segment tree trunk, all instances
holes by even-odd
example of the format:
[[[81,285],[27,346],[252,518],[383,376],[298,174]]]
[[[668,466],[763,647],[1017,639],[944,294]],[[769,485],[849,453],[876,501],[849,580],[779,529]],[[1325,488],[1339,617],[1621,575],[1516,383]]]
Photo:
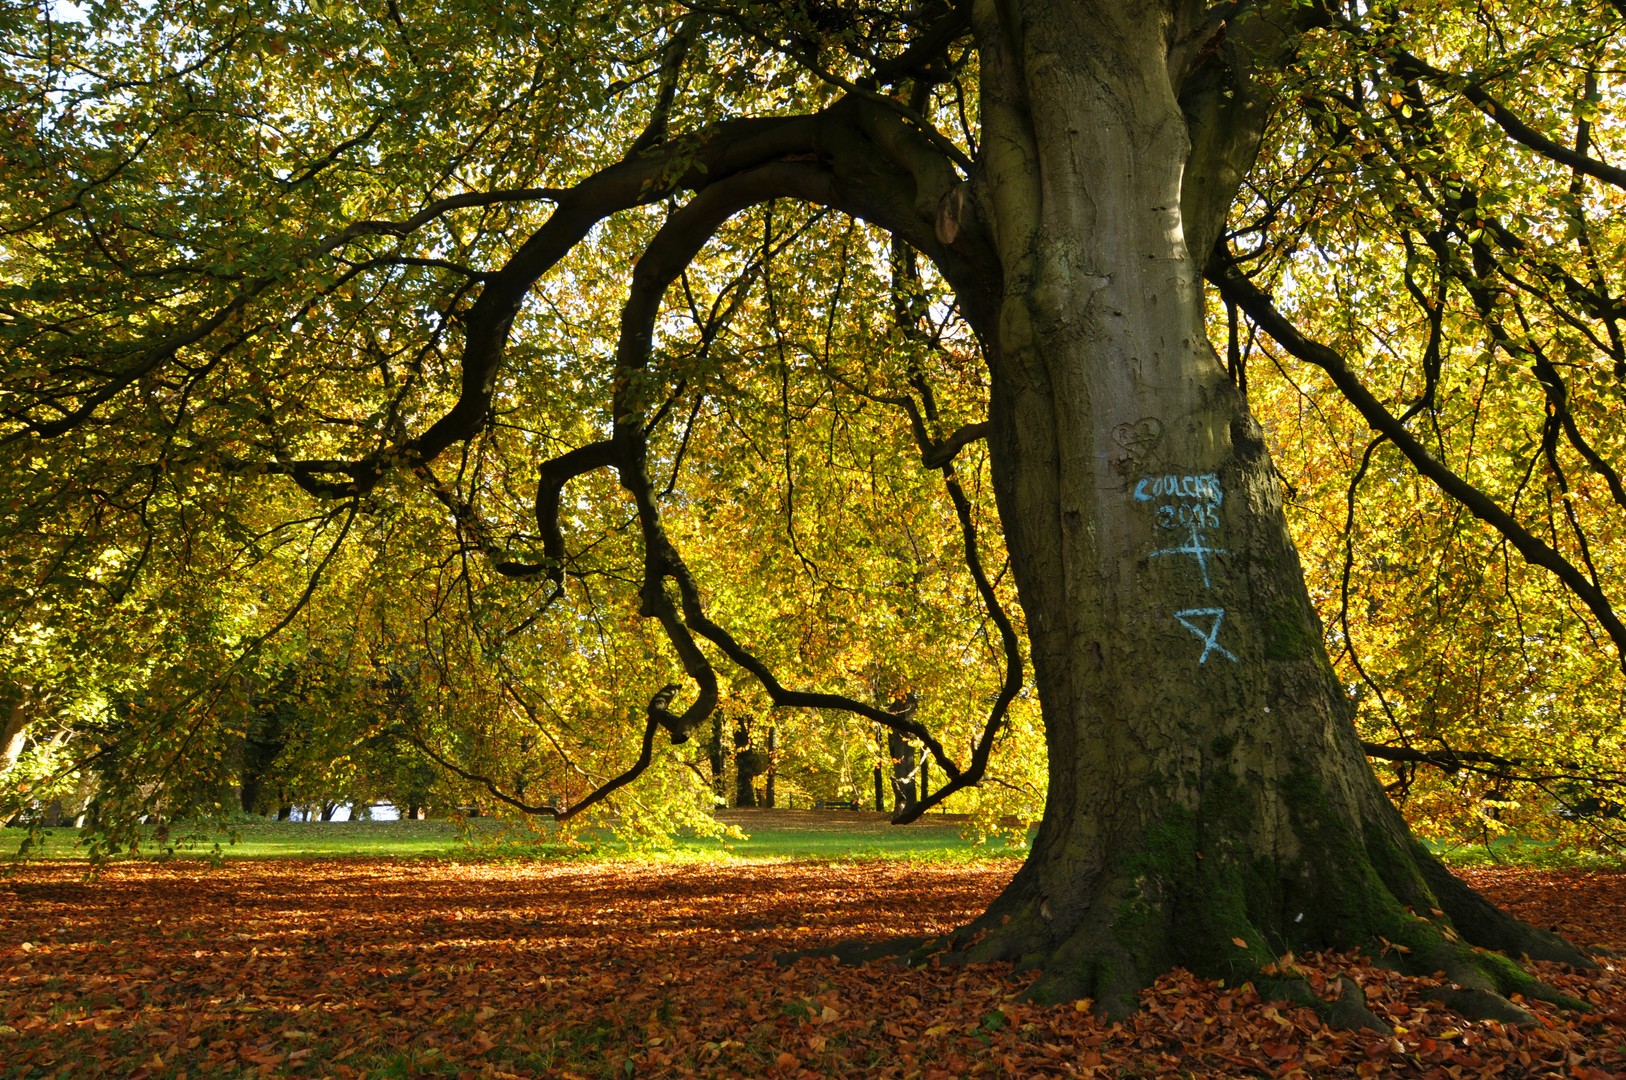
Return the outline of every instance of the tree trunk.
[[[1002,308],[989,340],[992,383],[990,448],[995,487],[1029,639],[1049,752],[1048,805],[1029,860],[975,927],[989,933],[961,956],[1012,959],[1045,969],[1033,992],[1040,998],[1089,997],[1113,1013],[1133,1007],[1133,993],[1175,965],[1241,981],[1285,950],[1374,948],[1381,937],[1411,947],[1414,962],[1486,992],[1532,992],[1533,980],[1514,964],[1455,943],[1441,922],[1473,944],[1584,964],[1584,957],[1562,940],[1518,923],[1470,892],[1413,840],[1367,765],[1305,588],[1262,433],[1205,337],[1199,268],[1187,252],[1181,188],[1191,142],[1171,74],[1172,11],[1159,3],[1010,3],[977,6],[987,167],[978,195],[1004,270]]]
[[[764,781],[764,793],[763,806],[772,810],[775,806],[775,790],[776,770],[775,766],[776,744],[776,731],[775,727],[769,727],[767,734],[767,768]]]
[[[723,744],[723,724],[722,711],[713,711],[711,719],[711,735],[704,747],[710,768],[714,800],[723,805],[721,801],[725,796],[725,781],[726,760]]]
[[[893,766],[893,811],[898,812],[911,808],[916,800],[914,775],[915,763],[915,753],[913,745],[896,733],[888,733],[888,747]]]
[[[754,756],[751,750],[749,728],[741,721],[735,725],[734,733],[736,782],[735,787],[735,808],[755,808],[757,804],[754,782],[756,774],[754,767]]]
[[[878,761],[873,770],[874,807],[876,812],[884,812],[886,808],[885,803],[885,786],[883,766]],[[877,736],[877,746],[884,749],[886,743],[886,736],[878,731]]]
[[[20,757],[27,743],[30,717],[26,695],[20,692],[5,708],[4,719],[0,723],[0,776],[8,772]]]

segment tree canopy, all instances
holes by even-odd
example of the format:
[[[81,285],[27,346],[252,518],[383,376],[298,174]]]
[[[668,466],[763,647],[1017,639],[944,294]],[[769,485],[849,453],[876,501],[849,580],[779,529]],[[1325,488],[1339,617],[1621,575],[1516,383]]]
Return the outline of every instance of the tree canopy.
[[[1576,828],[1608,841],[1602,807],[1620,776],[1622,427],[1621,168],[1616,103],[1626,8],[1505,2],[1056,4],[692,5],[279,2],[148,7],[114,1],[5,10],[0,419],[8,733],[35,724],[33,772],[13,770],[12,805],[75,779],[44,751],[59,731],[97,778],[108,819],[207,803],[270,728],[280,686],[326,687],[287,745],[288,789],[406,791],[408,747],[436,761],[464,797],[552,818],[614,803],[625,820],[694,820],[715,792],[706,747],[722,724],[770,727],[810,792],[863,797],[887,731],[919,750],[930,785],[898,818],[943,805],[1070,821],[1057,759],[1106,762],[1075,782],[1138,789],[1136,753],[1101,716],[1214,717],[1169,739],[1220,762],[1264,713],[1359,734],[1415,815],[1457,830]],[[1279,517],[1284,500],[1325,631],[1325,648]],[[1041,927],[1055,895],[1018,878]]]

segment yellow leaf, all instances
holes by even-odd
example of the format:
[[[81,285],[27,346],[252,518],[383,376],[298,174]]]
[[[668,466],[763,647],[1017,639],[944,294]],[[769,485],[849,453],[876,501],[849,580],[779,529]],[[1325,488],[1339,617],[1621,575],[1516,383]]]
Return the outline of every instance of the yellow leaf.
[[[1239,948],[1247,948],[1248,944],[1245,940],[1239,937],[1234,937],[1230,940]]]

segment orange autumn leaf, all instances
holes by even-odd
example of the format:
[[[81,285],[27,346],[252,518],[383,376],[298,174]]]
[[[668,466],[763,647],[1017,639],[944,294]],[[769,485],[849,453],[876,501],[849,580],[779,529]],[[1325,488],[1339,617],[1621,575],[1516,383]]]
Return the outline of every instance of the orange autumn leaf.
[[[1583,973],[1538,964],[1540,976],[1569,996],[1593,1003],[1589,1014],[1526,1000],[1543,1023],[1530,1029],[1468,1021],[1429,1001],[1436,984],[1339,954],[1295,955],[1307,983],[1329,998],[1351,977],[1394,1037],[1327,1027],[1309,1008],[1263,1000],[1257,989],[1173,971],[1140,994],[1140,1010],[1116,1021],[1098,1016],[1084,999],[1045,1008],[1021,999],[1032,977],[1004,965],[849,966],[822,958],[777,962],[773,954],[855,939],[944,933],[976,915],[1016,869],[1008,863],[944,867],[877,862],[693,866],[571,863],[529,864],[282,860],[203,871],[184,863],[119,865],[88,886],[73,865],[24,865],[0,882],[15,900],[0,907],[0,1059],[46,1076],[167,1078],[253,1071],[351,1079],[386,1074],[394,1061],[432,1062],[444,1074],[540,1080],[754,1076],[1054,1076],[1066,1062],[1095,1074],[1381,1076],[1415,1060],[1422,1076],[1471,1076],[1509,1061],[1527,1073],[1585,1077],[1626,1074],[1626,986],[1610,972]],[[1626,872],[1493,869],[1463,875],[1520,916],[1616,950],[1626,945]]]

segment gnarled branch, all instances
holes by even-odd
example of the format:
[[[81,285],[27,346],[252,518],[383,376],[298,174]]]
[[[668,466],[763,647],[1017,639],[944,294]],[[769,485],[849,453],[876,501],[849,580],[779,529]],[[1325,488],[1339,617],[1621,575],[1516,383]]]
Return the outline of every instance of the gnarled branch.
[[[1584,603],[1620,651],[1622,667],[1626,670],[1626,629],[1605,593],[1562,554],[1529,531],[1495,501],[1435,458],[1364,386],[1337,351],[1300,333],[1275,307],[1273,303],[1226,258],[1217,256],[1206,271],[1209,280],[1292,355],[1325,371],[1344,396],[1376,431],[1381,432],[1411,461],[1416,470],[1508,540],[1530,564],[1550,570]]]

